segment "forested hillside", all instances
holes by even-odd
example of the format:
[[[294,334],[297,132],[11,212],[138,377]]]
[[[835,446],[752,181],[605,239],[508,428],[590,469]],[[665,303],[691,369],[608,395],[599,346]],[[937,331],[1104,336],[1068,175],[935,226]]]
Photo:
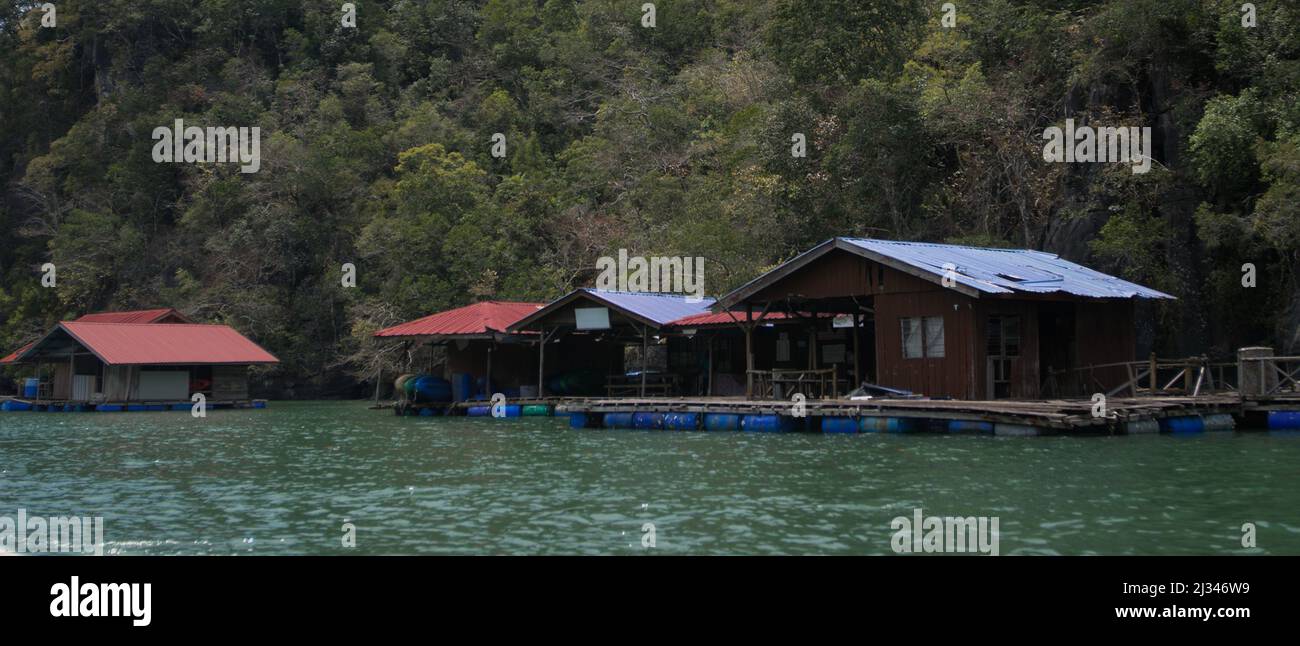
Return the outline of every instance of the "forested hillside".
[[[940,1],[923,0],[655,0],[655,25],[644,27],[643,0],[361,0],[351,28],[334,0],[57,0],[57,26],[43,27],[41,3],[13,1],[0,12],[0,343],[10,350],[61,319],[96,310],[173,306],[202,321],[230,323],[283,359],[265,383],[299,395],[352,395],[371,370],[360,362],[373,329],[478,299],[548,299],[594,279],[596,258],[624,247],[637,254],[703,256],[707,292],[716,295],[833,234],[1042,248],[1175,294],[1180,300],[1144,311],[1143,337],[1163,355],[1216,354],[1257,342],[1292,352],[1300,339],[1300,5],[1291,0],[1258,0],[1254,27],[1243,26],[1242,2],[1211,0],[956,0],[956,26],[946,28]],[[1152,127],[1152,171],[1137,175],[1125,164],[1056,164],[1043,161],[1044,130],[1070,119],[1086,124]],[[178,119],[197,126],[260,127],[261,169],[242,174],[238,165],[155,163],[151,132]],[[344,262],[357,266],[355,289],[339,282]],[[40,285],[45,262],[57,266],[57,286]],[[1243,264],[1254,264],[1257,287],[1242,287]],[[807,137],[806,158],[790,154],[795,134]],[[506,157],[492,156],[493,134],[505,134]]]

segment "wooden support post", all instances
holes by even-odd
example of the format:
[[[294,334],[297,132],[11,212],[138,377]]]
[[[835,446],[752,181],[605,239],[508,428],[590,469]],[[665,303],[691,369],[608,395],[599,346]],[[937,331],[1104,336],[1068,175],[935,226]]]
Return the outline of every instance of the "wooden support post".
[[[1152,352],[1149,357],[1149,388],[1151,396],[1155,396],[1158,390],[1157,373],[1157,360],[1156,353]]]
[[[377,367],[375,392],[374,395],[374,404],[377,405],[379,400],[380,390],[382,379],[382,362]]]
[[[817,357],[816,336],[817,338],[817,308],[810,306],[811,322],[809,326],[808,356],[807,369],[811,370],[815,370],[818,364]]]
[[[539,326],[539,355],[538,378],[537,397],[540,399],[544,397],[544,353],[546,338],[546,332],[544,326]]]
[[[495,344],[495,339],[489,341],[487,349],[485,382],[484,387],[486,397],[490,399],[492,394],[492,384],[491,380],[492,374],[492,356]],[[541,394],[539,391],[539,399]]]
[[[745,337],[746,373],[746,395],[747,399],[753,399],[753,380],[754,360],[752,344],[752,331],[753,327],[752,308],[752,304],[747,302],[746,305],[746,323],[744,327]]]
[[[861,386],[863,381],[860,369],[860,353],[859,330],[860,312],[853,312],[853,373],[855,382],[849,392]]]
[[[648,328],[642,325],[642,348],[640,366],[640,397],[644,398],[646,394],[648,355]]]

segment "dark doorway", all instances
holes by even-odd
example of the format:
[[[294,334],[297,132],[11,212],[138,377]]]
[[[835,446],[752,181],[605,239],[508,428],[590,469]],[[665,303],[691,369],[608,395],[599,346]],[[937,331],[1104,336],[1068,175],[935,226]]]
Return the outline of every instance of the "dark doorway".
[[[1043,381],[1041,391],[1044,396],[1060,396],[1066,394],[1076,394],[1079,386],[1077,373],[1063,372],[1077,367],[1078,360],[1076,346],[1076,312],[1074,303],[1064,302],[1062,303],[1044,303],[1040,305],[1038,317],[1039,325],[1039,356],[1040,374]]]
[[[988,395],[989,399],[1002,399],[1022,394],[1013,390],[1013,374],[1021,356],[1021,316],[996,314],[988,317],[986,329],[986,346]]]

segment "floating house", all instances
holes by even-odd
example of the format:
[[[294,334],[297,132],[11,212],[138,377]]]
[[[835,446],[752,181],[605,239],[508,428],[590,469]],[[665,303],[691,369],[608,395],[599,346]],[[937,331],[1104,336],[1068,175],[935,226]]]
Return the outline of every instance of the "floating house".
[[[627,347],[642,347],[643,356],[662,360],[645,371],[648,394],[735,395],[744,394],[743,313],[709,312],[712,301],[674,294],[612,292],[581,288],[549,304],[523,302],[487,301],[437,313],[376,332],[375,339],[406,341],[411,349],[422,345],[442,348],[442,364],[428,366],[428,372],[453,384],[453,401],[485,399],[493,392],[503,392],[509,399],[548,396],[640,394],[640,365],[627,359]],[[774,311],[751,325],[751,333],[776,345],[785,336],[772,328],[809,322],[810,318]],[[796,352],[786,358],[802,366],[803,356]],[[545,328],[546,350],[537,349]],[[772,358],[759,351],[760,362]]]
[[[1133,361],[1136,351],[1134,302],[1174,298],[1167,294],[1108,275],[1041,251],[838,237],[826,241],[719,298],[714,310],[742,311],[748,323],[775,311],[826,313],[848,318],[849,344],[821,345],[824,355],[812,363],[819,371],[827,361],[842,360],[847,352],[855,369],[854,380],[930,395],[966,399],[1039,398],[1047,372]],[[755,378],[753,340],[747,334],[747,393],[761,397]]]
[[[0,363],[34,365],[38,376],[27,380],[23,400],[75,404],[96,404],[107,410],[122,405],[188,403],[194,393],[203,393],[210,404],[251,404],[248,381],[248,366],[279,363],[277,358],[228,326],[197,324],[173,309],[93,314],[59,324],[39,339],[4,358]]]
[[[613,291],[583,288],[571,292],[512,324],[509,329],[516,332],[532,331],[539,335],[537,381],[540,394],[545,394],[546,362],[582,360],[588,370],[595,370],[594,380],[604,382],[604,395],[674,395],[680,392],[684,380],[697,378],[699,370],[696,366],[673,365],[671,354],[664,369],[651,370],[648,364],[651,342],[657,346],[678,330],[672,323],[684,318],[708,313],[715,300],[676,294]],[[640,346],[640,364],[631,374],[624,364],[627,345]]]
[[[498,390],[517,397],[522,387],[526,391],[532,383],[527,376],[535,373],[536,352],[534,334],[507,332],[511,324],[541,308],[541,303],[509,301],[485,301],[437,313],[378,331],[374,335],[375,339],[406,342],[411,347],[423,346],[440,347],[445,351],[445,361],[439,375],[455,384],[454,398],[458,400],[472,399]],[[470,375],[469,386],[457,375]]]

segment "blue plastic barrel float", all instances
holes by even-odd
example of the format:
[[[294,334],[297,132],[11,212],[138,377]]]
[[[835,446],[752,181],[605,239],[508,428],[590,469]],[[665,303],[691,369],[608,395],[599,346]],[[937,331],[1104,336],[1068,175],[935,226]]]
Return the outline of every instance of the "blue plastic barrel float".
[[[466,411],[467,416],[472,417],[487,417],[491,415],[491,406],[471,406]]]
[[[704,416],[704,428],[709,431],[738,431],[741,427],[741,416],[737,414],[713,413],[706,413]]]
[[[1192,415],[1159,419],[1161,431],[1176,434],[1189,434],[1200,433],[1205,430],[1204,421],[1199,415]]]
[[[1125,422],[1124,427],[1126,434],[1150,434],[1157,433],[1161,430],[1159,422],[1153,419],[1143,419],[1139,420],[1132,420]]]
[[[0,404],[0,410],[7,411],[31,411],[31,405],[26,402],[22,402],[14,400],[9,400]]]
[[[681,412],[665,413],[664,420],[664,427],[671,430],[676,430],[691,431],[700,429],[700,420],[701,416],[697,413]]]
[[[457,402],[469,400],[474,395],[474,379],[472,375],[468,373],[453,373],[451,382],[452,390],[452,400]]]
[[[29,378],[24,381],[23,392],[24,398],[31,399],[37,398],[39,394],[39,378]]]
[[[1300,411],[1268,411],[1267,425],[1269,430],[1300,430]]]
[[[569,423],[571,428],[592,428],[599,427],[602,421],[602,417],[600,413],[592,413],[576,412],[569,415]]]
[[[994,423],[985,421],[959,420],[949,420],[947,424],[947,430],[951,433],[994,433]]]
[[[252,408],[257,409],[265,409],[267,406],[267,402],[259,400],[252,402]]]
[[[616,429],[624,429],[633,428],[633,419],[634,413],[630,412],[612,412],[610,413],[605,413],[603,417],[603,424],[605,428]]]
[[[665,426],[664,414],[652,412],[637,412],[633,414],[632,422],[634,428],[645,430],[662,430]]]
[[[821,418],[821,431],[824,433],[858,433],[860,424],[858,419],[853,417],[834,417],[829,416]]]
[[[741,430],[749,432],[786,432],[797,430],[799,425],[793,418],[774,414],[746,414],[741,421]]]
[[[915,432],[918,428],[916,419],[912,418],[882,417],[862,417],[859,421],[859,430],[864,433],[881,432],[896,433]]]
[[[119,404],[100,404],[96,406],[96,412],[120,412],[124,410],[123,406]]]
[[[994,423],[993,433],[998,436],[1025,437],[1043,435],[1043,430],[1037,427],[1015,424]]]
[[[425,402],[449,402],[452,398],[452,390],[450,381],[429,375],[421,375],[412,379],[408,379],[403,385],[409,400]]]
[[[1203,416],[1203,422],[1204,430],[1209,431],[1231,431],[1235,430],[1235,422],[1232,416],[1229,414],[1216,413]]]

